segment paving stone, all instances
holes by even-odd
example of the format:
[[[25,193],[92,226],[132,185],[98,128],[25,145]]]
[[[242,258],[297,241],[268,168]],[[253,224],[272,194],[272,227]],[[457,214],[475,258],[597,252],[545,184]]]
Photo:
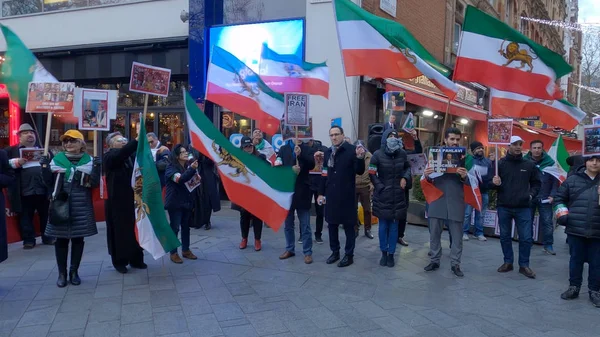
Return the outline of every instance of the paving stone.
[[[125,337],[155,337],[155,331],[154,324],[151,320],[150,322],[145,322],[129,324],[124,324],[121,321],[120,330],[120,336]]]
[[[207,314],[203,315],[188,316],[187,319],[190,335],[193,337],[209,337],[220,336],[224,334],[214,314]]]
[[[120,321],[110,321],[108,322],[92,322],[88,323],[85,330],[84,337],[109,337],[118,336],[120,333]]]
[[[213,312],[216,317],[218,321],[232,320],[237,319],[243,319],[245,316],[245,314],[237,303],[225,303],[221,304],[217,304],[211,305]]]
[[[328,309],[324,307],[317,308],[313,308],[301,310],[315,325],[321,329],[331,329],[344,326],[346,325],[340,318],[335,315]]]
[[[92,306],[89,318],[89,322],[98,323],[110,321],[115,321],[120,319],[121,315],[121,306],[122,308],[121,298],[102,298],[100,299],[95,299]]]
[[[51,324],[43,324],[41,325],[28,326],[22,327],[18,327],[14,329],[10,335],[12,337],[22,337],[41,336],[45,336],[48,334]]]
[[[89,313],[88,309],[84,311],[68,312],[60,312],[56,314],[54,321],[51,326],[50,331],[53,332],[60,331],[60,332],[79,329],[84,329],[87,324]]]
[[[187,323],[184,313],[179,311],[172,312],[154,313],[153,318],[155,330],[156,335],[160,335],[178,333],[189,332]]]
[[[122,305],[121,314],[120,321],[121,319],[121,324],[125,325],[134,323],[152,321],[152,316],[153,314],[152,307],[149,302],[144,302],[140,303],[126,304]]]

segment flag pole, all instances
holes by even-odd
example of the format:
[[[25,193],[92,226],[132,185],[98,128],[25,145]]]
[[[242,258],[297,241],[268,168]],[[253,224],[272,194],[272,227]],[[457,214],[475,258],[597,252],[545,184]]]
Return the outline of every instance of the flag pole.
[[[51,124],[53,113],[49,111],[47,116],[47,120],[45,136],[44,149],[44,156],[47,156],[49,151],[49,145],[51,128]]]
[[[445,112],[444,117],[442,132],[440,136],[440,145],[444,145],[443,144],[445,137],[445,133],[447,124],[447,120],[449,113],[450,108],[451,100],[452,99],[448,98],[447,107]]]
[[[499,160],[498,155],[498,146],[499,145],[495,144],[495,175],[498,176],[498,164]]]
[[[147,94],[144,94],[144,101],[143,118],[143,119],[145,123],[147,112],[148,106],[149,94],[145,93]]]
[[[94,157],[97,157],[98,153],[97,146],[97,130],[94,130],[93,133],[93,149]]]
[[[294,150],[295,152],[295,147],[298,146],[298,126],[295,126],[295,144],[293,152]],[[297,155],[296,157],[296,163],[297,167],[299,165],[299,161]]]

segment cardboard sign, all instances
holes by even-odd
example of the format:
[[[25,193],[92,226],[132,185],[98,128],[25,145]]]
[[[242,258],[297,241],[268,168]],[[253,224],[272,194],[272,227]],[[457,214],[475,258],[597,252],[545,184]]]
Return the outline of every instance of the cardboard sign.
[[[285,107],[284,124],[288,126],[309,126],[309,112],[308,108],[309,98],[310,94],[296,93],[284,93],[285,101]]]
[[[302,126],[298,127],[298,139],[303,140],[313,139],[312,118],[309,118],[309,126]],[[294,126],[286,125],[284,121],[282,121],[282,138],[284,143],[288,140],[296,138],[296,127]]]
[[[69,82],[61,83],[29,82],[27,101],[26,104],[26,112],[31,113],[46,113],[50,112],[55,113],[72,114],[73,112],[75,83]]]
[[[75,103],[74,114],[78,119],[78,125],[80,130],[85,130],[110,131],[110,121],[116,119],[118,94],[117,90],[100,90],[77,88],[75,90]]]
[[[510,138],[512,137],[513,121],[512,119],[489,119],[488,122],[488,143],[498,145],[510,145]]]
[[[587,156],[600,155],[600,125],[585,125],[584,128],[584,132],[582,154],[583,156]]]
[[[435,173],[456,173],[459,167],[465,167],[466,153],[466,148],[460,147],[430,147],[428,157],[428,166],[433,168]]]
[[[411,169],[411,174],[414,175],[422,175],[427,165],[427,160],[425,156],[425,154],[421,153],[417,154],[411,154],[407,156]]]
[[[133,62],[130,79],[129,91],[165,97],[169,96],[168,95],[170,83],[171,71],[170,69],[156,67],[136,62]]]

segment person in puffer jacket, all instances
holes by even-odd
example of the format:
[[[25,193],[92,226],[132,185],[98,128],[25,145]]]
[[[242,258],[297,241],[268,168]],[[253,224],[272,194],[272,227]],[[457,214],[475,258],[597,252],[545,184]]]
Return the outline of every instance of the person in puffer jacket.
[[[569,288],[560,297],[565,300],[571,300],[577,298],[581,289],[584,263],[588,262],[589,267],[588,280],[589,296],[590,300],[595,307],[600,307],[600,207],[599,203],[600,181],[600,156],[585,157],[585,166],[580,168],[577,172],[569,177],[559,188],[553,202],[553,206],[558,223],[566,227],[565,231],[567,235],[570,253],[569,272]]]
[[[190,243],[190,231],[189,222],[195,202],[194,201],[195,194],[189,191],[186,184],[198,176],[198,159],[189,159],[189,153],[186,147],[181,144],[174,146],[170,162],[166,169],[165,174],[166,185],[165,208],[169,212],[170,225],[176,236],[181,228],[182,256],[187,259],[196,260],[197,258],[191,251],[189,247]],[[172,262],[179,264],[184,263],[176,249],[170,252],[170,258]]]
[[[406,221],[406,210],[408,203],[405,197],[405,191],[411,182],[411,172],[406,152],[402,149],[403,145],[397,131],[388,128],[382,136],[386,141],[385,145],[373,154],[369,167],[370,178],[374,186],[373,203],[373,212],[379,219],[379,238],[382,255],[380,262],[381,266],[393,267],[395,263],[394,256],[398,235],[398,225]]]
[[[67,286],[67,259],[69,251],[69,241],[71,244],[71,260],[69,274],[69,282],[76,286],[82,282],[77,272],[82,258],[84,246],[84,237],[92,236],[98,234],[94,213],[92,195],[92,189],[100,185],[101,159],[90,157],[86,152],[86,146],[83,135],[78,130],[68,130],[60,138],[65,151],[59,153],[51,160],[46,156],[40,160],[42,178],[50,194],[49,196],[51,200],[49,221],[45,229],[45,235],[56,238],[55,249],[56,261],[59,274],[57,282],[57,286],[61,288]],[[68,214],[62,214],[56,206],[68,199]],[[64,216],[69,216],[65,221]]]

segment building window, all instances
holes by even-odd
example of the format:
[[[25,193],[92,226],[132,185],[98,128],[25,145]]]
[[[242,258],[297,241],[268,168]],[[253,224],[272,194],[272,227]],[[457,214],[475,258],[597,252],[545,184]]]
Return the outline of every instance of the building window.
[[[131,3],[149,1],[157,1],[155,0],[0,0],[2,11],[2,17],[6,17],[35,14],[58,11],[82,8],[88,7],[107,6],[118,4]]]
[[[496,9],[497,9],[497,1],[495,0],[488,0],[488,1],[493,8]]]
[[[530,22],[524,19],[520,19],[520,25],[519,29],[522,34],[528,37],[530,37],[529,23]],[[523,17],[527,17],[527,14],[523,12],[521,16]]]
[[[453,40],[452,53],[456,55],[458,54],[458,52],[460,41],[461,34],[462,28],[461,24],[455,22],[454,27]]]
[[[508,25],[512,27],[512,21],[513,11],[514,3],[513,5],[513,0],[507,0],[507,5],[505,9],[505,21]]]

